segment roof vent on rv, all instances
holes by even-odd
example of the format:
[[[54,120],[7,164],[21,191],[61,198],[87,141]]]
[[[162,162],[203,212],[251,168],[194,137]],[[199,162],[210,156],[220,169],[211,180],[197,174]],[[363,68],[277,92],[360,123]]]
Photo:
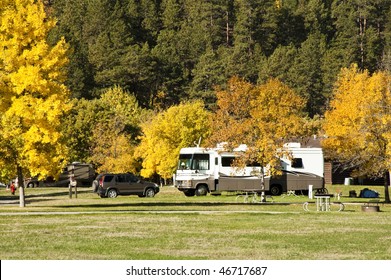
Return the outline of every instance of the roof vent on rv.
[[[219,149],[224,149],[228,144],[228,142],[219,142],[221,143],[217,143],[216,148]]]
[[[247,151],[247,146],[246,144],[243,144],[239,145],[236,149],[235,147],[234,151],[239,152],[243,152]]]
[[[297,142],[289,142],[291,143],[286,143],[285,142],[284,147],[289,148],[301,148],[301,144]]]

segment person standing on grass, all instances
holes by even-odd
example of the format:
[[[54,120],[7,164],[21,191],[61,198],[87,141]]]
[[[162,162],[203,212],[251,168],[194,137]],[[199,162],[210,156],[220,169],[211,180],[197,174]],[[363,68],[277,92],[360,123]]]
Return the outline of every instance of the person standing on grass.
[[[12,181],[10,188],[10,190],[13,196],[15,193],[16,188],[14,182],[14,181]]]

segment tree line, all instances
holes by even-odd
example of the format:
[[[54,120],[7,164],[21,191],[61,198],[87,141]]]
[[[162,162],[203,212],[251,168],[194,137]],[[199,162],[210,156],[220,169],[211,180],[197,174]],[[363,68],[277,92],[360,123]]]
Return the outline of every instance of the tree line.
[[[361,70],[366,69],[372,73],[378,70],[389,70],[391,66],[391,2],[387,0],[214,0],[208,1],[186,0],[46,0],[48,13],[59,21],[50,36],[53,43],[63,36],[70,45],[67,86],[71,89],[73,97],[90,99],[99,97],[104,89],[117,85],[134,95],[142,108],[166,108],[190,99],[202,99],[209,108],[214,108],[216,101],[215,86],[224,86],[231,77],[237,75],[254,84],[263,84],[271,77],[278,78],[307,100],[305,109],[311,116],[324,114],[332,93],[332,87],[341,68],[356,63]]]
[[[1,178],[8,178],[17,174],[20,182],[26,176],[56,175],[67,162],[82,161],[95,163],[99,172],[134,172],[146,177],[170,178],[175,169],[179,148],[192,145],[201,137],[208,146],[227,141],[232,145],[245,143],[252,147],[248,160],[255,160],[265,166],[277,167],[275,152],[286,141],[303,139],[315,134],[325,134],[324,147],[331,158],[335,158],[364,175],[381,176],[386,172],[391,161],[390,115],[390,62],[389,58],[390,1],[316,1],[272,1],[238,0],[234,1],[150,0],[74,0],[68,1],[4,0],[0,5],[0,93],[0,150]]]

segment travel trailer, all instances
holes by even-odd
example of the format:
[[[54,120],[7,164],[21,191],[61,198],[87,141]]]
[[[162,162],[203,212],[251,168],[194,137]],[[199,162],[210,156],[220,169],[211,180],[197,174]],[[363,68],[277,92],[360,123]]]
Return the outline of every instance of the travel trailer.
[[[25,180],[25,185],[27,188],[40,186],[45,187],[68,187],[70,180],[70,176],[73,176],[77,182],[78,186],[90,186],[96,176],[95,170],[92,164],[84,163],[74,162],[67,165],[62,171],[57,180],[56,181],[53,177],[49,177],[42,181],[39,181],[38,178],[29,178]]]
[[[212,148],[192,147],[180,149],[179,161],[174,180],[175,187],[187,196],[200,196],[209,193],[234,192],[255,192],[260,193],[265,192],[271,195],[279,195],[284,192],[295,191],[308,192],[310,186],[316,192],[324,192],[324,163],[323,152],[321,148],[302,148],[300,143],[288,143],[284,147],[290,155],[280,158],[282,174],[277,176],[264,176],[264,188],[262,188],[262,176],[261,167],[257,164],[248,165],[240,169],[233,164],[234,160],[246,151],[247,147],[243,145],[231,152],[224,151],[223,147]],[[267,174],[266,168],[263,173]]]

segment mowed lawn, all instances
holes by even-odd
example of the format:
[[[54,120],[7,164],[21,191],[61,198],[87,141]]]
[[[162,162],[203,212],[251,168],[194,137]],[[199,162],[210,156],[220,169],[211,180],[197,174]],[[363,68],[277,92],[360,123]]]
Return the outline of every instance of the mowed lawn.
[[[381,212],[374,213],[362,212],[361,207],[370,199],[348,198],[349,190],[356,189],[358,194],[362,186],[330,186],[330,192],[343,191],[340,202],[345,203],[345,211],[337,212],[337,207],[330,212],[317,212],[313,201],[304,196],[288,196],[274,197],[274,203],[269,197],[267,204],[255,203],[244,203],[242,199],[232,195],[197,197],[186,197],[172,187],[163,187],[161,192],[153,198],[121,197],[114,199],[101,199],[88,188],[79,188],[78,198],[69,199],[67,188],[48,188],[26,189],[26,208],[20,208],[16,197],[12,197],[6,189],[0,189],[0,258],[4,260],[9,259],[32,260],[51,259],[57,260],[68,259],[80,260],[99,259],[108,260],[131,259],[145,260],[178,259],[220,259],[311,260],[333,260],[356,259],[372,260],[391,259],[391,205],[380,204]],[[302,210],[305,201],[310,201],[309,212]],[[383,187],[368,187],[377,190],[383,195]]]

